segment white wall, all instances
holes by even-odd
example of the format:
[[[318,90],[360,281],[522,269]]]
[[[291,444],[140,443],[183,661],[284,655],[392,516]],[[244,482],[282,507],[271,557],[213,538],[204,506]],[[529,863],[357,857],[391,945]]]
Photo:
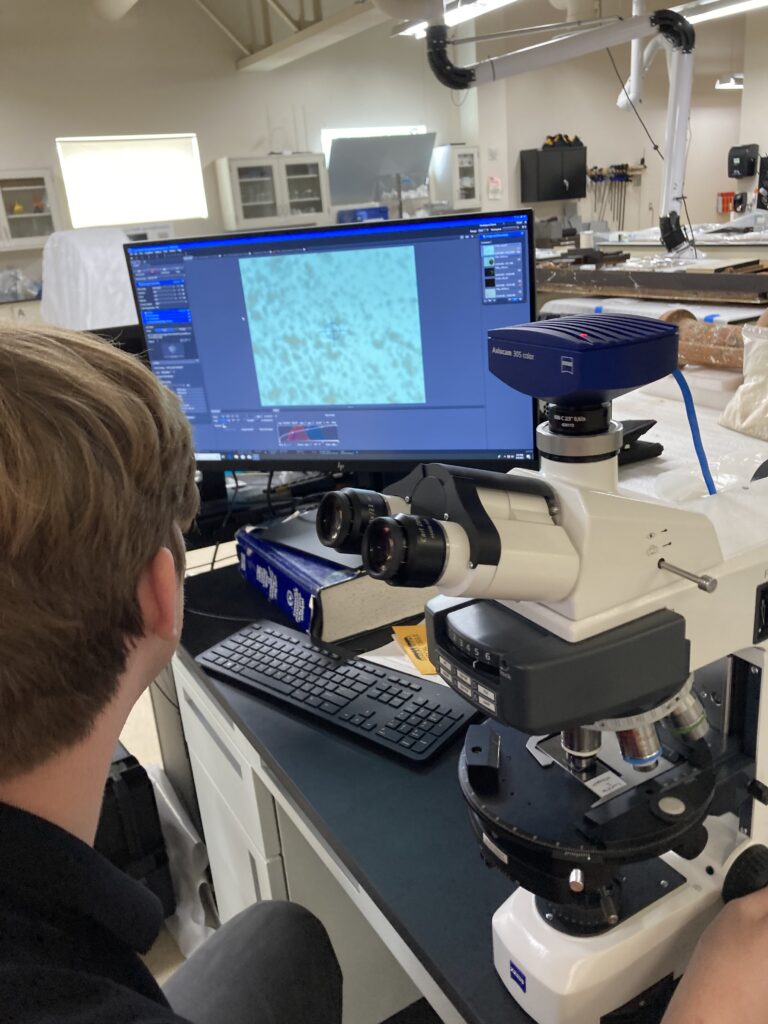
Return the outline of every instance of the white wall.
[[[0,5],[0,168],[56,167],[55,136],[195,131],[199,139],[209,205],[209,220],[176,225],[185,235],[220,231],[221,219],[212,161],[221,155],[246,156],[287,149],[320,150],[320,128],[423,122],[438,133],[438,143],[455,141],[460,134],[459,111],[449,92],[435,81],[420,50],[409,40],[389,40],[389,26],[375,29],[287,67],[267,73],[235,71],[238,49],[188,0],[142,0],[120,22],[108,22],[97,15],[86,0],[13,0]]]
[[[747,15],[746,24],[744,61],[745,86],[742,97],[739,144],[759,143],[762,153],[768,152],[768,113],[766,109],[766,95],[768,95],[768,62],[765,58],[768,54],[768,9]]]

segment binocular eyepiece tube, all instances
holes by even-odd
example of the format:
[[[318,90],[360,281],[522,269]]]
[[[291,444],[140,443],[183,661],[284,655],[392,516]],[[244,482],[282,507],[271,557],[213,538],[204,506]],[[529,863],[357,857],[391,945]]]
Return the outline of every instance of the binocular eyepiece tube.
[[[320,504],[317,517],[317,534],[323,544],[343,553],[361,555],[366,572],[372,577],[400,586],[425,587],[434,585],[442,577],[447,555],[446,531],[438,521],[430,517],[408,514],[409,506],[403,498],[360,489],[346,488],[325,494]]]
[[[345,554],[360,554],[366,529],[374,519],[408,511],[409,506],[401,497],[355,488],[345,488],[326,493],[319,504],[316,523],[317,536],[323,544]]]

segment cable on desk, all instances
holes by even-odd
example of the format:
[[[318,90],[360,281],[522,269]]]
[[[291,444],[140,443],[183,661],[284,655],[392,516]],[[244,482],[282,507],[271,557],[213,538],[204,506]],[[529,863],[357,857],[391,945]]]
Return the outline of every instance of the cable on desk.
[[[267,486],[265,493],[268,511],[271,518],[275,518],[275,513],[273,507],[271,498],[272,486],[274,471],[269,471]]]
[[[248,617],[225,615],[207,612],[186,606],[184,612],[202,617],[231,622],[240,622],[251,623],[259,616],[252,616]]]
[[[717,494],[716,486],[712,477],[707,458],[703,445],[693,399],[689,386],[681,370],[677,369],[673,374],[681,390],[692,435],[694,446],[698,459],[703,477],[710,495]]]
[[[232,471],[235,492],[230,502],[225,516],[221,524],[218,529],[222,532],[225,530],[228,523],[236,506],[237,494],[241,486],[236,471]],[[209,568],[211,572],[215,567],[215,563],[221,541],[215,543],[213,554]]]

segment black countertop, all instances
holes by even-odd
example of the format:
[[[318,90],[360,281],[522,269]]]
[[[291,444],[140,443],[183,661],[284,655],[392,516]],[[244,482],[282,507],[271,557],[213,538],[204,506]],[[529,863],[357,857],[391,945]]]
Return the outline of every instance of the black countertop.
[[[460,740],[426,766],[413,767],[259,698],[200,673],[209,693],[249,738],[265,765],[438,983],[469,1024],[523,1024],[531,1020],[509,995],[494,970],[492,955],[491,916],[513,889],[509,881],[483,863],[456,779]],[[240,621],[278,615],[242,580],[236,566],[189,578],[186,589],[187,608],[181,655],[185,662],[237,629]]]

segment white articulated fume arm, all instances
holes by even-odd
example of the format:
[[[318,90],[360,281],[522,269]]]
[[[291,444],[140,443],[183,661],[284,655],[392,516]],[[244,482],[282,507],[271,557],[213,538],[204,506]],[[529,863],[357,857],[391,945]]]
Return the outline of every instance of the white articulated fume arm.
[[[687,128],[690,111],[695,37],[694,29],[681,14],[670,10],[659,10],[652,13],[619,19],[607,25],[557,38],[463,67],[453,63],[448,54],[448,30],[442,20],[433,18],[427,31],[427,51],[430,67],[440,82],[452,89],[463,90],[523,73],[552,66],[614,46],[651,36],[659,36],[671,54],[669,65],[670,84],[664,152],[665,164],[660,223],[661,239],[668,251],[678,251],[689,244],[680,223],[680,212],[684,199],[684,183],[687,142]],[[390,0],[379,0],[383,8]]]

